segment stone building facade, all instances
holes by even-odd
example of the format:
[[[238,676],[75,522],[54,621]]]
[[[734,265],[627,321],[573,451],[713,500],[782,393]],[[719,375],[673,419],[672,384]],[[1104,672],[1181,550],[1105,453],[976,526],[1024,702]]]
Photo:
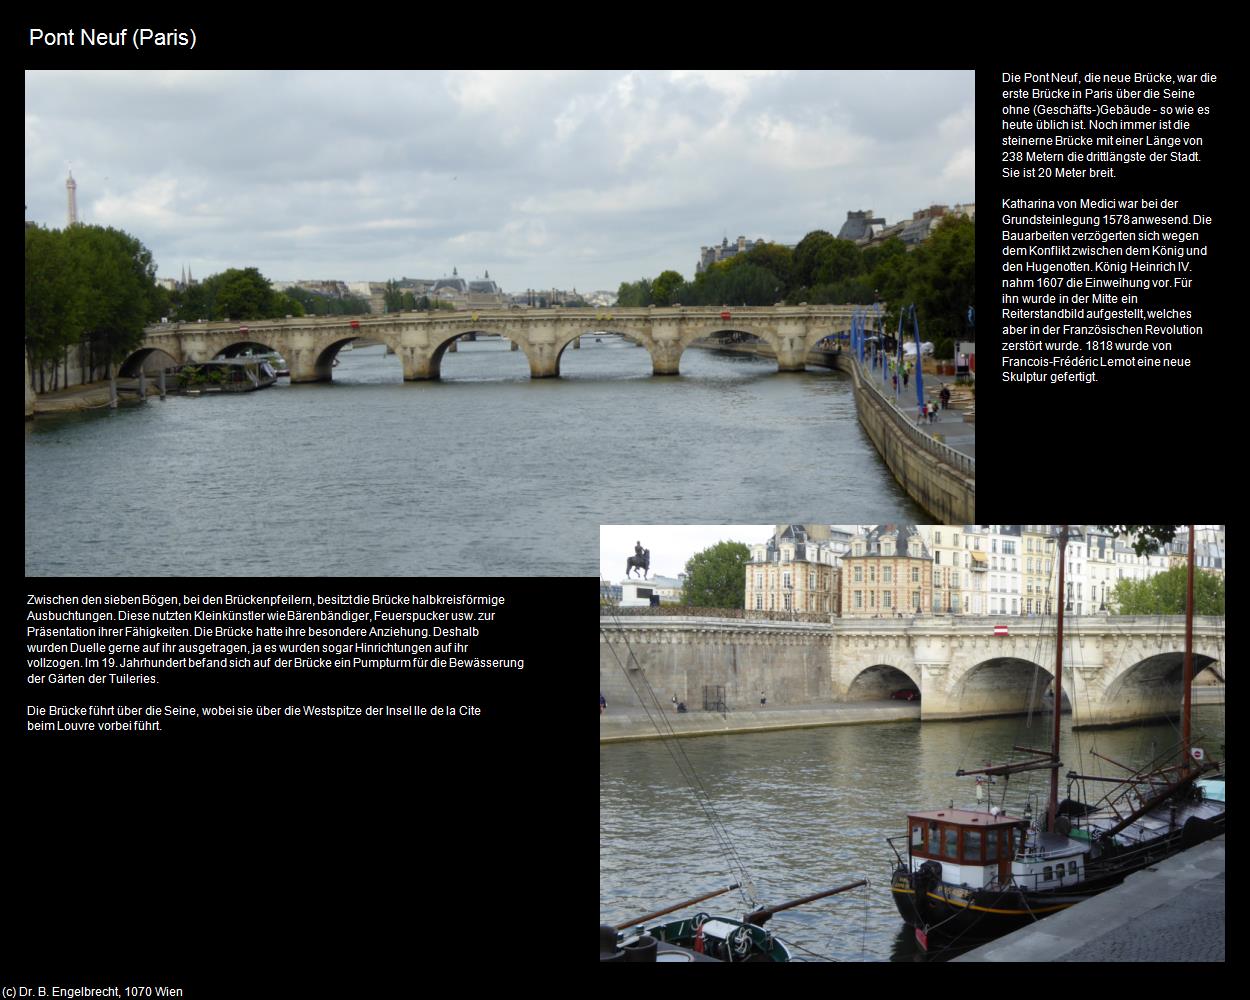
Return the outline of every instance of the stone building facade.
[[[851,542],[851,552],[842,559],[842,617],[896,617],[927,613],[932,606],[932,583],[933,559],[915,525],[877,525],[854,537]]]

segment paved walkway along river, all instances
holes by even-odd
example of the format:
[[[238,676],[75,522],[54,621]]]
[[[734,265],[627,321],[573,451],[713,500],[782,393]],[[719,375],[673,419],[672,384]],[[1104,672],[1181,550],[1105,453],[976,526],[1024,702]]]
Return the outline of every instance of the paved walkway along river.
[[[1226,924],[1225,893],[1225,839],[1223,835],[1128,877],[1122,885],[954,959],[960,962],[1030,961],[1035,962],[1164,962],[1225,961]]]

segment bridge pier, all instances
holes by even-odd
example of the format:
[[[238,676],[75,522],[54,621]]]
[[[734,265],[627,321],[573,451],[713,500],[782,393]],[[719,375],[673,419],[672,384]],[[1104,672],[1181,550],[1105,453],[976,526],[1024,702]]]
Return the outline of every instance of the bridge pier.
[[[674,340],[662,340],[657,336],[652,345],[647,345],[651,356],[653,368],[653,375],[679,375],[680,358],[683,350],[682,345]]]
[[[782,347],[777,351],[778,370],[785,372],[796,371],[801,372],[805,370],[808,348],[803,338],[789,337],[782,337]]]

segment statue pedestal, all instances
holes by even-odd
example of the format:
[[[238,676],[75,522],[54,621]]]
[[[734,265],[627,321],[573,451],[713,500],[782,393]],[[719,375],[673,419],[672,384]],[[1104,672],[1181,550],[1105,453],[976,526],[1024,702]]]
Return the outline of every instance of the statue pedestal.
[[[641,580],[636,577],[623,579],[619,582],[622,589],[621,607],[643,607],[651,605],[653,595],[658,602],[658,591],[653,581],[649,580]]]

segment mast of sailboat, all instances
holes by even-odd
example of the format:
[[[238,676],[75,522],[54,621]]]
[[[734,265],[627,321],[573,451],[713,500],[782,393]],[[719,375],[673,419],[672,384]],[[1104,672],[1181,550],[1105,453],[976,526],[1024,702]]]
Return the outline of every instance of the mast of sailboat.
[[[1054,765],[1050,777],[1049,802],[1047,816],[1047,829],[1052,832],[1055,830],[1058,796],[1059,738],[1062,697],[1062,674],[1063,625],[1065,602],[1065,553],[1068,536],[1068,525],[1064,524],[1061,528],[1059,539],[1059,571],[1057,600],[1058,608],[1053,706],[1054,713],[1051,754],[1051,758]]]
[[[1185,638],[1183,669],[1183,709],[1182,754],[1181,767],[1187,770],[1190,766],[1190,748],[1191,734],[1190,727],[1191,705],[1192,669],[1193,595],[1195,557],[1194,553],[1195,543],[1194,524],[1188,525],[1188,547],[1187,570]]]

